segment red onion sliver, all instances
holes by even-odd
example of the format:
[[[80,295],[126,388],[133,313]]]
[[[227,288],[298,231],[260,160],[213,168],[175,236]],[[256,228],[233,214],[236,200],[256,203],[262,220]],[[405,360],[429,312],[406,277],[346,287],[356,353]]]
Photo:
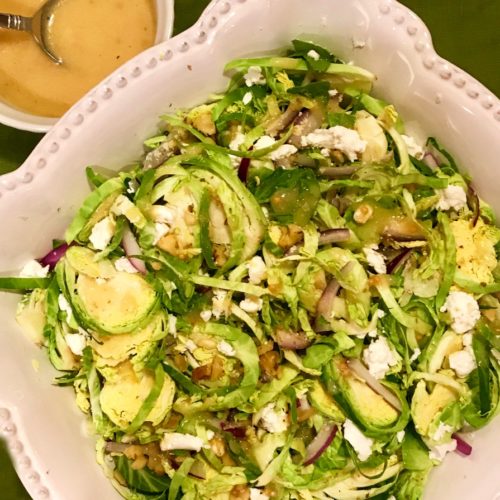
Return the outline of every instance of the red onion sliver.
[[[291,350],[306,349],[311,343],[311,342],[304,332],[300,331],[295,332],[295,331],[286,330],[282,328],[278,328],[275,335],[276,337],[276,341],[280,347]]]
[[[329,446],[333,440],[336,434],[337,430],[337,426],[332,423],[327,423],[323,425],[323,426],[315,437],[307,447],[306,452],[306,457],[303,465],[306,466],[311,464],[317,460]]]
[[[63,244],[55,248],[45,255],[45,256],[38,260],[42,266],[47,266],[52,270],[58,262],[65,254],[67,250],[72,244],[68,245],[67,243],[63,243]]]
[[[472,222],[472,226],[475,227],[478,221],[480,214],[480,201],[476,192],[472,185],[468,183],[467,196],[467,201],[470,209],[472,210],[473,214]]]
[[[397,410],[401,412],[402,410],[401,402],[394,393],[384,386],[376,379],[374,378],[360,360],[356,359],[349,359],[347,363],[352,372],[365,381],[367,385],[383,398],[387,403]]]
[[[423,160],[426,165],[433,169],[438,168],[439,166],[439,162],[437,158],[435,157],[433,153],[428,151],[424,155]]]
[[[134,235],[128,226],[126,227],[123,234],[122,243],[123,248],[128,258],[131,263],[140,273],[144,274],[148,273],[147,272],[146,266],[143,260],[130,256],[137,255],[141,255],[142,251]]]
[[[133,445],[129,443],[120,443],[112,441],[108,441],[105,446],[105,450],[110,453],[122,453],[128,448]]]
[[[454,433],[453,435],[452,433],[452,438],[456,440],[457,444],[457,446],[456,451],[466,456],[467,456],[471,455],[472,451],[472,446],[462,439],[458,434]]]
[[[250,158],[241,158],[241,159],[238,170],[238,176],[240,180],[244,183],[246,183],[248,175],[248,171],[250,166]]]
[[[330,281],[324,290],[319,301],[318,302],[316,312],[316,317],[318,318],[322,316],[328,321],[329,321],[332,311],[334,301],[339,291],[340,287],[339,282],[335,279],[331,279]]]
[[[319,245],[324,245],[332,243],[340,242],[344,242],[349,240],[351,236],[350,230],[346,228],[332,228],[334,229],[329,229],[321,232],[319,236]]]
[[[388,262],[386,270],[387,270],[387,274],[391,274],[396,271],[407,261],[410,256],[412,252],[412,248],[409,248],[404,250],[390,261],[391,262]]]

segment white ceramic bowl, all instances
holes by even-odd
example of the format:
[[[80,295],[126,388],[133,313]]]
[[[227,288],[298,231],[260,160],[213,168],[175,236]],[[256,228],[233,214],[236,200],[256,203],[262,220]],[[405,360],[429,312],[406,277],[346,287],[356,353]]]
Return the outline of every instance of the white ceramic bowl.
[[[19,129],[35,132],[46,132],[57,122],[58,118],[52,118],[44,117],[28,113],[11,106],[4,102],[0,101],[0,123]],[[174,16],[174,0],[156,0],[157,22],[157,30],[155,40],[155,44],[160,43],[170,38],[173,32]]]
[[[154,133],[161,113],[202,102],[210,92],[223,90],[228,80],[221,75],[224,64],[232,58],[281,49],[295,37],[306,37],[327,45],[342,57],[352,60],[378,74],[377,93],[396,105],[408,123],[417,124],[426,134],[438,136],[474,178],[478,191],[500,214],[500,185],[496,168],[500,154],[500,102],[484,87],[468,75],[442,59],[434,52],[429,32],[420,20],[406,8],[392,0],[216,0],[207,9],[198,23],[188,31],[143,53],[123,66],[70,110],[46,136],[19,170],[0,178],[0,272],[6,274],[20,268],[28,259],[42,255],[49,249],[53,238],[59,238],[88,191],[83,168],[90,163],[116,168],[140,155],[142,140]],[[64,500],[113,499],[118,497],[95,462],[91,437],[84,432],[85,419],[76,407],[72,390],[53,387],[50,383],[55,374],[44,353],[30,343],[15,323],[14,314],[18,296],[0,293],[0,431],[5,435],[19,475],[34,499],[51,498]],[[500,476],[495,472],[500,444],[500,419],[471,437],[475,452],[466,458],[450,453],[443,465],[433,472],[425,499],[469,499],[491,500],[500,498]],[[33,369],[32,359],[41,363],[38,372]]]

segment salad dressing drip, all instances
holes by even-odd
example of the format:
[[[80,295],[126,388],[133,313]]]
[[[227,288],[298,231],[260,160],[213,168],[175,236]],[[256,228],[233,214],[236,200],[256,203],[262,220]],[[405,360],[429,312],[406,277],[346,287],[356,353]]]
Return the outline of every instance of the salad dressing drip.
[[[51,41],[57,54],[61,56],[64,62],[60,67],[51,61],[43,53],[28,33],[0,30],[0,99],[8,104],[28,113],[49,117],[59,117],[90,89],[111,72],[126,61],[154,43],[156,22],[156,13],[152,0],[62,0],[54,12],[54,20],[51,30]],[[38,10],[45,0],[0,0],[0,11],[30,16]]]

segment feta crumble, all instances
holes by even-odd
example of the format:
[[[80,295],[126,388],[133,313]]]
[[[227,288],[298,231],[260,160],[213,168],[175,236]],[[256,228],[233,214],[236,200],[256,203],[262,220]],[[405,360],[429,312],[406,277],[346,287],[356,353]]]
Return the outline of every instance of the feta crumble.
[[[262,308],[263,302],[261,298],[253,296],[250,296],[246,295],[244,300],[241,301],[239,305],[242,310],[249,313],[255,313],[261,310]]]
[[[320,55],[318,52],[313,49],[312,49],[307,52],[307,56],[316,61],[320,59]]]
[[[266,430],[271,433],[276,433],[285,432],[287,429],[289,424],[288,420],[288,416],[285,409],[275,410],[275,403],[270,403],[262,408],[255,416],[256,422],[260,422],[261,426]]]
[[[258,256],[254,256],[248,263],[247,265],[250,283],[254,284],[258,284],[262,282],[266,278],[267,274],[267,270],[266,265],[262,257]]]
[[[172,224],[176,217],[176,211],[169,207],[162,205],[153,205],[150,210],[150,214],[152,218],[155,222],[166,224]]]
[[[162,451],[181,450],[186,450],[199,452],[202,448],[204,444],[203,440],[200,438],[190,434],[174,433],[165,433],[160,443],[160,447]]]
[[[113,218],[108,216],[103,219],[94,225],[91,232],[89,239],[93,246],[97,250],[103,250],[107,247],[113,236],[115,228],[115,222]]]
[[[434,433],[432,437],[433,440],[438,442],[442,440],[445,436],[445,435],[454,431],[453,427],[442,422],[441,422]]]
[[[290,144],[284,144],[280,146],[275,150],[270,153],[269,157],[274,161],[288,157],[294,154],[298,151],[296,147]]]
[[[220,341],[217,346],[218,351],[226,356],[231,357],[235,356],[236,352],[234,348],[228,342],[224,341]]]
[[[164,223],[160,222],[156,222],[154,225],[154,232],[153,245],[156,245],[170,230],[170,226]]]
[[[330,89],[329,91],[328,89],[328,93],[330,97],[333,97],[339,94],[338,90],[334,89]]]
[[[410,362],[411,363],[417,359],[420,356],[421,352],[420,348],[417,347],[413,352],[409,360]]]
[[[429,458],[432,460],[442,461],[446,454],[450,452],[455,450],[457,446],[457,442],[454,438],[450,442],[442,444],[436,446],[431,448],[429,452]]]
[[[363,248],[363,252],[367,260],[368,265],[374,269],[377,274],[386,274],[387,270],[383,255],[377,251],[378,246],[374,244]]]
[[[168,317],[167,328],[169,334],[175,337],[177,333],[177,317],[173,315],[169,315]]]
[[[445,303],[440,310],[442,312],[448,312],[450,316],[452,329],[457,333],[462,334],[472,329],[480,318],[480,310],[477,302],[472,295],[461,291],[451,291],[448,296]]]
[[[69,303],[63,294],[59,294],[58,299],[58,305],[60,310],[66,313],[68,323],[71,320],[73,313],[72,309]]]
[[[269,500],[270,497],[259,489],[257,488],[250,488],[250,500]]]
[[[424,156],[424,149],[417,143],[413,137],[406,135],[402,134],[401,136],[406,146],[408,154],[409,154],[419,160],[421,160]]]
[[[458,377],[463,378],[467,377],[476,367],[476,362],[474,354],[470,347],[463,350],[453,353],[449,355],[449,365],[455,372]]]
[[[343,425],[343,434],[345,439],[349,442],[356,452],[360,461],[364,461],[368,459],[372,453],[372,447],[374,443],[373,439],[366,437],[352,421],[347,418]]]
[[[370,373],[375,379],[382,379],[390,369],[398,363],[397,357],[389,345],[385,337],[380,337],[373,341],[363,350],[363,358],[364,362],[367,366]]]
[[[436,203],[436,208],[440,210],[445,211],[452,209],[458,211],[467,205],[467,199],[465,190],[461,186],[449,185],[445,189],[437,190],[440,198],[437,204]]]
[[[114,266],[117,271],[122,272],[126,272],[132,274],[134,274],[138,272],[138,271],[133,265],[128,258],[124,257],[121,257],[114,262]]]
[[[276,140],[272,137],[268,135],[262,135],[254,144],[254,149],[264,149],[269,147],[275,144]]]
[[[357,160],[359,154],[365,151],[367,143],[361,139],[357,131],[338,125],[327,129],[317,129],[301,138],[301,145],[305,147],[309,146],[313,147],[333,149],[340,151],[351,161]]]
[[[229,144],[229,149],[235,151],[239,151],[241,146],[245,143],[245,135],[241,131],[241,127],[238,127],[238,130]],[[239,166],[241,159],[240,157],[233,155],[229,155],[233,166]]]
[[[20,272],[20,277],[27,278],[43,278],[47,276],[49,271],[49,266],[42,266],[38,261],[34,260],[29,260],[24,266]]]
[[[212,315],[212,311],[210,310],[202,310],[200,313],[200,315],[201,319],[205,322],[207,322],[211,319]]]
[[[400,431],[396,433],[396,438],[399,443],[402,443],[403,440],[405,435],[405,431],[403,430]]]
[[[69,333],[65,335],[65,341],[72,353],[78,356],[82,356],[83,350],[86,346],[87,341],[85,336],[78,333]]]
[[[258,66],[250,66],[244,76],[246,86],[250,87],[257,84],[264,84],[266,81],[262,73],[262,69]]]
[[[247,105],[252,101],[253,95],[251,92],[246,92],[243,97],[242,99],[242,103],[245,105]]]
[[[214,294],[212,298],[212,313],[215,319],[219,319],[222,315],[226,314],[227,305],[226,305],[227,291],[218,289],[214,289],[213,292]]]

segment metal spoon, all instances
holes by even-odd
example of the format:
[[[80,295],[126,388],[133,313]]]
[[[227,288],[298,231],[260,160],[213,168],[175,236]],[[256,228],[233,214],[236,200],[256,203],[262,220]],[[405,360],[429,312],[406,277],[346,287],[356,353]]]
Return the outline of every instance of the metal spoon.
[[[35,14],[31,18],[14,14],[0,13],[0,28],[4,28],[19,31],[30,32],[36,42],[43,51],[51,60],[57,64],[62,64],[63,60],[54,51],[50,41],[49,32],[54,19],[54,10],[60,0],[47,0]]]

